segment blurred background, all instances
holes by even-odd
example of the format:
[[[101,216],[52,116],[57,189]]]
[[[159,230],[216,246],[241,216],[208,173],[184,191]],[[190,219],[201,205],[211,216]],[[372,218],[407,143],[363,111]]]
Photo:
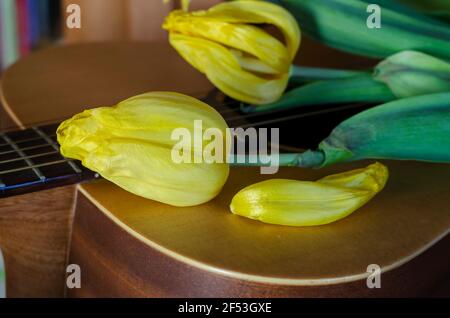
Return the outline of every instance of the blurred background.
[[[10,65],[34,51],[53,44],[61,44],[83,42],[110,41],[162,41],[167,37],[161,27],[164,17],[172,10],[180,6],[180,0],[172,0],[165,3],[161,0],[10,0],[0,0],[0,68],[4,69]],[[66,20],[70,13],[66,10],[70,4],[78,4],[81,10],[81,29],[69,29],[66,25]],[[206,8],[219,2],[219,0],[193,0],[192,9]]]
[[[40,0],[0,0],[0,67],[3,69],[13,63],[21,57],[25,56],[35,49],[57,40],[60,35],[60,18],[61,14],[60,7],[60,1]]]
[[[182,0],[24,0],[0,0],[0,87],[5,74],[6,70],[15,63],[38,51],[44,50],[52,46],[61,46],[81,43],[104,42],[143,42],[148,43],[159,42],[167,43],[167,32],[162,30],[161,26],[166,16],[173,10],[181,7]],[[373,60],[348,54],[329,48],[303,36],[301,46],[295,63],[301,65],[344,68],[364,68],[374,64]],[[15,123],[6,114],[0,98],[0,131],[16,127]],[[191,0],[190,10],[206,9],[225,0]],[[72,5],[77,5],[80,11],[81,28],[68,28],[67,23],[72,15]],[[63,71],[71,74],[78,65],[68,67]],[[52,71],[42,69],[42,75]],[[40,65],[35,65],[31,68],[45,67]],[[64,77],[62,72],[59,76]]]
[[[172,0],[164,2],[163,0],[0,0],[0,70],[3,70],[21,58],[25,57],[32,52],[55,44],[61,45],[84,42],[113,41],[164,41],[168,38],[166,32],[160,28],[166,15],[172,10],[181,7],[181,0]],[[303,37],[299,56],[296,62],[311,65],[319,64],[323,66],[335,67],[345,65],[350,61],[355,64],[364,59],[335,51]],[[66,21],[70,14],[67,10],[70,4],[80,5],[81,13],[81,29],[71,29],[66,26]],[[190,10],[206,9],[222,1],[220,0],[192,0]]]

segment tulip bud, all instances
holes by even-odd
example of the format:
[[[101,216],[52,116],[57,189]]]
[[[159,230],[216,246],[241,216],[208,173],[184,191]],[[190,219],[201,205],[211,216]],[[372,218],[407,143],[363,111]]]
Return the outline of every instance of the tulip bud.
[[[450,63],[432,56],[416,51],[403,51],[389,57],[376,66],[375,71],[373,76],[375,80],[385,83],[397,98],[401,98],[450,91]]]
[[[233,213],[267,223],[294,226],[310,226],[331,223],[347,216],[362,206],[383,189],[388,178],[388,169],[380,163],[375,163],[365,168],[328,176],[315,182],[278,179],[269,180],[254,184],[245,188],[236,194],[232,200],[230,208]]]
[[[183,10],[175,10],[166,19],[162,27],[170,32],[170,42],[183,58],[201,72],[205,74],[212,83],[226,94],[238,100],[254,104],[263,104],[272,102],[280,98],[286,88],[289,78],[289,72],[291,64],[300,44],[300,30],[293,16],[286,10],[275,4],[257,1],[242,0],[221,3],[205,11],[187,12]],[[278,28],[284,36],[284,44],[256,24],[269,24]]]
[[[203,130],[210,128],[218,129],[226,136],[227,125],[222,117],[213,108],[194,98],[179,94],[164,92],[154,92],[132,97],[112,107],[103,107],[87,110],[62,123],[56,132],[61,148],[61,152],[64,156],[80,160],[83,165],[128,191],[140,196],[176,206],[189,206],[196,205],[209,201],[219,193],[228,177],[229,169],[224,156],[222,163],[187,163],[177,163],[172,160],[173,146],[179,142],[173,139],[172,134],[175,128],[184,128],[191,133],[194,129],[194,121],[201,120]],[[190,148],[192,157],[198,156],[206,142],[202,140],[200,144],[194,142]],[[225,144],[224,149],[228,149]]]

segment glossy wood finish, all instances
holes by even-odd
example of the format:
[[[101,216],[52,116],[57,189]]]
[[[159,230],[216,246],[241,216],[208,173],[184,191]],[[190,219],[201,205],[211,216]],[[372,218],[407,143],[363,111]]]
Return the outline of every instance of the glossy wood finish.
[[[130,43],[131,44],[79,44],[49,48],[38,52],[22,60],[4,72],[0,88],[3,105],[8,114],[20,125],[62,120],[84,109],[100,106],[113,105],[133,95],[158,90],[176,90],[182,93],[198,94],[206,92],[212,87],[204,76],[188,65],[168,44]]]
[[[135,94],[157,90],[173,90],[193,94],[207,92],[212,87],[204,76],[200,74],[183,61],[168,44],[131,43],[105,44],[81,44],[53,47],[33,54],[15,64],[4,73],[0,85],[0,96],[3,108],[2,121],[2,129],[13,129],[43,122],[54,122],[73,115],[89,107],[114,104]],[[7,295],[20,297],[35,296],[43,297],[52,296],[63,296],[66,257],[72,219],[73,185],[36,194],[26,195],[0,200],[0,246],[4,252],[7,275]]]
[[[11,118],[7,113],[1,103],[0,101],[0,130],[6,130],[4,129],[10,130],[14,130],[18,129],[18,126]]]
[[[416,256],[445,236],[449,228],[448,190],[449,166],[419,163],[389,162],[391,178],[386,189],[369,204],[351,216],[334,224],[313,228],[292,228],[267,225],[232,215],[228,210],[229,201],[237,190],[262,178],[255,169],[234,170],[224,192],[212,202],[198,207],[179,209],[136,197],[105,181],[82,185],[81,191],[93,204],[80,196],[72,244],[71,262],[81,264],[83,289],[70,292],[75,296],[205,296],[222,295],[257,296],[342,295],[342,286],[350,286],[346,295],[368,295],[366,289],[362,290],[350,285],[322,285],[356,279],[352,284],[361,284],[367,264],[376,263],[389,271],[383,292],[387,295],[416,295],[430,288],[448,268],[448,259],[438,259],[443,255],[442,248],[414,266],[415,270],[394,276],[394,268],[401,269],[413,263],[407,261]],[[89,106],[109,105],[135,94],[153,90],[176,90],[194,95],[212,88],[206,79],[188,65],[166,44],[95,44],[53,48],[30,56],[7,70],[1,84],[1,95],[7,111],[19,126],[67,117]],[[69,233],[61,237],[53,219],[70,220],[72,211],[65,208],[72,198],[68,189],[66,194],[44,196],[45,200],[23,198],[27,203],[0,201],[0,216],[6,205],[10,210],[0,227],[7,230],[0,244],[5,250],[14,251],[5,245],[24,246],[32,239],[44,254],[57,246],[60,254],[65,256]],[[25,257],[14,258],[14,253],[8,251],[5,255],[7,268],[14,266],[18,277],[34,277],[30,279],[8,280],[8,292],[18,296],[47,295],[45,290],[52,290],[51,286],[64,286],[64,281],[58,273],[65,269],[62,263],[44,278],[38,264]],[[327,174],[362,165],[358,163],[319,170],[285,169],[277,176],[311,180]],[[28,233],[28,218],[46,230],[35,236],[20,236],[15,233]],[[418,273],[417,290],[407,284],[413,273]],[[23,222],[12,222],[12,216],[29,215]],[[27,255],[39,255],[39,249],[26,250]],[[314,292],[305,293],[305,284],[312,284]],[[49,241],[42,233],[58,239]],[[52,218],[42,218],[47,212]],[[36,290],[37,282],[42,290]]]
[[[233,195],[245,185],[271,177],[262,177],[257,169],[233,168],[228,182],[218,198],[199,207],[176,208],[134,196],[105,181],[101,181],[82,185],[77,207],[70,262],[81,265],[83,276],[82,289],[70,291],[71,296],[194,296],[198,297],[223,296],[229,297],[294,296],[410,296],[425,295],[445,277],[450,261],[446,255],[450,246],[448,238],[415,262],[409,262],[445,236],[450,226],[450,213],[445,195],[450,174],[450,166],[415,163],[386,162],[391,171],[391,177],[385,190],[371,202],[347,218],[332,224],[316,227],[288,227],[269,225],[236,216],[229,212],[228,205]],[[313,180],[330,173],[361,166],[367,163],[359,163],[318,170],[287,168],[281,170],[277,177]],[[368,264],[379,264],[383,270],[381,291],[368,289],[365,284]],[[97,213],[99,208],[104,215]]]
[[[40,192],[39,195],[31,194],[22,195],[0,200],[0,246],[4,256],[7,284],[6,291],[8,297],[64,297],[64,289],[65,266],[67,259],[68,238],[71,231],[73,216],[73,206],[75,191],[73,185]]]
[[[0,199],[0,247],[4,258],[6,277],[6,289],[7,297],[65,297],[65,283],[66,267],[68,255],[69,239],[71,235],[74,207],[73,207],[76,190],[75,185],[70,185],[40,192]],[[2,107],[0,114],[1,118],[1,129],[14,130],[26,125],[27,121],[14,121]]]

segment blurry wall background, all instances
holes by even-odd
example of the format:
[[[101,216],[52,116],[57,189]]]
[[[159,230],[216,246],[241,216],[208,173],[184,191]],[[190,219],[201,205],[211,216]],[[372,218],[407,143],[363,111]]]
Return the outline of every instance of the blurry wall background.
[[[172,9],[179,8],[181,4],[179,0],[172,0],[167,3],[163,3],[163,0],[63,0],[63,11],[70,4],[79,4],[82,10],[82,29],[72,29],[64,28],[64,38],[68,43],[79,42],[121,40],[146,41],[164,40],[167,36],[165,31],[161,29],[164,18]],[[190,8],[194,10],[207,8],[222,1],[218,0],[193,0],[191,4]]]
[[[0,0],[0,71],[31,52],[56,43],[69,43],[103,41],[162,41],[166,39],[166,33],[161,27],[165,16],[172,10],[181,7],[181,0],[171,0],[166,3],[161,0]],[[81,13],[81,29],[69,29],[66,25],[66,20],[69,15],[67,9],[70,4],[80,5]],[[190,8],[194,10],[207,8],[221,1],[219,0],[193,0]]]
[[[70,4],[78,4],[82,9],[82,29],[72,29],[64,28],[64,41],[68,43],[79,42],[104,41],[165,41],[167,37],[167,32],[161,28],[165,16],[172,10],[181,7],[181,0],[171,0],[165,4],[160,0],[62,0],[63,8]],[[365,58],[344,53],[325,47],[317,42],[302,36],[302,42],[296,63],[313,66],[334,67],[358,67],[371,65],[372,61]],[[190,10],[206,9],[225,0],[191,0]]]
[[[171,0],[166,3],[161,0],[0,0],[0,70],[7,67],[18,59],[25,56],[34,50],[43,48],[49,45],[85,42],[110,41],[163,41],[167,40],[167,34],[161,27],[165,16],[172,10],[181,7],[181,0]],[[318,65],[326,67],[347,67],[367,64],[367,60],[327,48],[303,36],[302,43],[296,62],[306,65]],[[67,7],[71,4],[78,4],[81,9],[81,29],[70,29],[66,27]],[[220,0],[192,0],[190,10],[206,9],[222,1]]]

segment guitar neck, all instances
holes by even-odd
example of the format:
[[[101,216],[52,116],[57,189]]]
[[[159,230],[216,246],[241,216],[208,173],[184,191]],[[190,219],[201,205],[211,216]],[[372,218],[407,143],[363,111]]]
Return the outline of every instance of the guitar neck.
[[[98,175],[85,168],[77,161],[62,157],[59,151],[59,146],[56,139],[56,131],[58,124],[32,127],[24,130],[0,133],[0,197],[10,196],[32,192],[59,186],[72,184],[93,179]],[[239,103],[226,97],[217,90],[211,90],[202,100],[212,106],[223,115],[230,127],[283,127],[283,134],[280,140],[280,148],[285,150],[314,147],[341,121],[370,106],[361,104],[316,106],[311,108],[301,108],[279,112],[255,114],[242,114],[239,110]],[[310,127],[318,127],[312,134]]]
[[[58,123],[49,125],[32,127],[24,130],[0,133],[0,197],[4,197],[32,192],[42,190],[59,186],[72,184],[88,180],[95,178],[95,173],[83,167],[79,162],[65,158],[60,155],[59,148],[55,134]]]
[[[79,161],[69,159],[62,156],[56,138],[56,131],[59,123],[55,123],[47,125],[31,127],[27,129],[0,133],[0,197],[6,197],[38,191],[65,185],[73,184],[91,180],[100,176],[95,173],[82,166]],[[217,90],[213,90],[204,95],[203,100],[208,103],[215,106],[219,110],[225,110],[224,95]],[[233,105],[234,107],[238,107],[236,101],[226,103],[227,106]],[[238,121],[242,123],[247,122]]]

